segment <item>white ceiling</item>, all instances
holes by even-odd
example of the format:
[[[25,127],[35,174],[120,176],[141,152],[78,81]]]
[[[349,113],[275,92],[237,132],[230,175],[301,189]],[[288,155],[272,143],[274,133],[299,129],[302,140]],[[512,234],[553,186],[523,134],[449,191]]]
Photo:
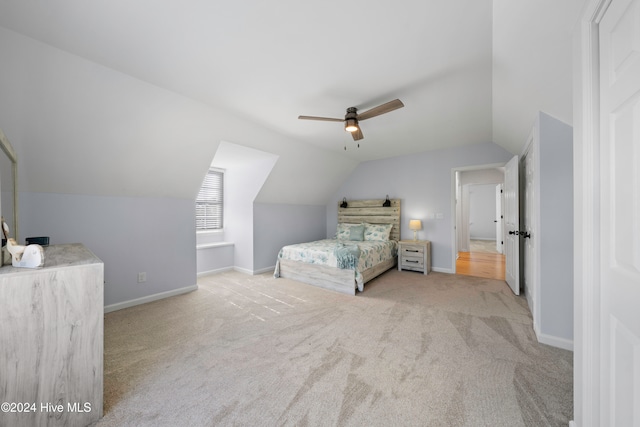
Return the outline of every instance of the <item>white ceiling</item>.
[[[344,155],[362,161],[434,149],[493,141],[518,154],[539,109],[571,124],[571,31],[581,0],[397,0],[393,2],[365,0],[308,2],[297,0],[260,1],[164,0],[58,0],[54,1],[0,0],[0,26],[4,27],[150,83],[238,115],[291,139],[331,150],[349,149]],[[342,117],[350,105],[365,110],[398,97],[406,107],[361,123],[365,138],[358,149],[339,123],[299,121],[297,115]]]

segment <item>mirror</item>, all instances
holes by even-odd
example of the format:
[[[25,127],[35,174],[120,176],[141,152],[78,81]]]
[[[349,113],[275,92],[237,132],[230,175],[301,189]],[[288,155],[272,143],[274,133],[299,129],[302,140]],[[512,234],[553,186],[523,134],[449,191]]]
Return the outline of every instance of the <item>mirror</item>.
[[[4,133],[0,129],[0,147],[2,151],[0,154],[0,187],[1,191],[0,204],[0,213],[9,227],[10,232],[9,236],[15,238],[18,242],[18,219],[17,210],[18,206],[17,199],[17,158],[14,150]]]

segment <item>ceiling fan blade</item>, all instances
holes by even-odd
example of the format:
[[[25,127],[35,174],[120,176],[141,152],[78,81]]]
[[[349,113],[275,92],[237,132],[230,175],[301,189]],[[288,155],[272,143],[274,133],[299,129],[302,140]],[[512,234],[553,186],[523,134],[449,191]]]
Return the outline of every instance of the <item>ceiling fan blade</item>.
[[[360,121],[393,111],[394,110],[404,107],[404,105],[399,99],[395,99],[386,103],[373,108],[357,115],[357,119]]]
[[[332,118],[321,117],[311,116],[302,116],[302,115],[298,117],[298,119],[307,120],[327,121],[338,122],[344,122],[344,119]]]
[[[353,136],[354,141],[357,141],[363,139],[363,134],[360,128],[358,127],[357,131],[351,132],[352,138]]]

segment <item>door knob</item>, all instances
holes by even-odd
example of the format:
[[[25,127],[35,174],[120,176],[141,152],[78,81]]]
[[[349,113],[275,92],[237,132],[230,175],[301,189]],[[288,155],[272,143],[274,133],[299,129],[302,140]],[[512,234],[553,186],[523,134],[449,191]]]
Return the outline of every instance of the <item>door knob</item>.
[[[517,231],[509,231],[508,234],[513,235],[517,235],[520,233]]]

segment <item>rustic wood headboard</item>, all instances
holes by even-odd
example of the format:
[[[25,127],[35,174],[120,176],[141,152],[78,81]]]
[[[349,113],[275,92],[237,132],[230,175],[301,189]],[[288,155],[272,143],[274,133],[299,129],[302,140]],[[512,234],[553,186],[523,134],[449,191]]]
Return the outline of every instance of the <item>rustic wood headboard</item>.
[[[386,199],[371,199],[369,200],[347,200],[347,208],[340,207],[342,200],[338,204],[338,223],[360,223],[364,222],[372,224],[394,224],[390,233],[390,240],[400,241],[400,199],[391,199],[391,207],[382,207]]]

